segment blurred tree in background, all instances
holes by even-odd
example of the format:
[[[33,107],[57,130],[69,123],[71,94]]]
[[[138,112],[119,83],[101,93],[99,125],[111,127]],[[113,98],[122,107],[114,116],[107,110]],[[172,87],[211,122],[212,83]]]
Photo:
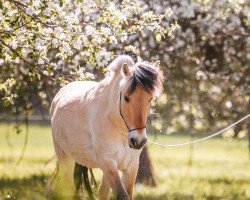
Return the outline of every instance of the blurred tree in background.
[[[170,21],[176,20],[179,24],[181,28],[177,30],[174,34],[157,43],[154,43],[151,36],[144,40],[149,42],[145,43],[141,42],[140,50],[149,49],[146,56],[152,59],[158,59],[163,62],[162,66],[168,76],[165,83],[165,94],[159,99],[157,105],[162,117],[168,123],[161,123],[165,130],[170,133],[182,130],[193,130],[197,131],[213,129],[216,126],[222,126],[227,124],[250,112],[250,68],[249,64],[250,58],[250,36],[249,28],[250,22],[247,1],[226,1],[162,1],[162,5],[157,5],[153,1],[149,1],[148,6],[154,8],[156,11],[163,7],[172,9],[174,14],[171,17]]]
[[[166,75],[165,92],[153,103],[158,115],[151,122],[155,130],[170,134],[179,132],[194,133],[209,131],[224,126],[250,112],[250,23],[249,2],[245,0],[205,0],[180,0],[160,1],[156,0],[146,1],[117,1],[111,2],[103,0],[98,1],[86,0],[72,1],[68,0],[50,1],[36,1],[0,0],[0,107],[1,119],[9,116],[35,112],[40,108],[47,110],[54,95],[62,85],[73,80],[102,79],[108,63],[115,55],[119,54],[129,45],[135,48],[143,59],[151,61],[160,60],[162,68]],[[249,121],[236,126],[231,136],[242,137],[248,133],[250,145],[250,125]]]

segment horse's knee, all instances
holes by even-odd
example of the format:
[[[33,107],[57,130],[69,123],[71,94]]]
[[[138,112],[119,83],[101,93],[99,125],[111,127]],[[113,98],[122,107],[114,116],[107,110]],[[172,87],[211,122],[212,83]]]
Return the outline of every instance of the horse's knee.
[[[130,168],[126,170],[128,171],[123,172],[123,175],[122,180],[126,190],[130,197],[130,200],[134,199],[133,198],[133,196],[134,186],[137,174],[138,168],[138,166],[136,162],[135,164],[130,167]]]

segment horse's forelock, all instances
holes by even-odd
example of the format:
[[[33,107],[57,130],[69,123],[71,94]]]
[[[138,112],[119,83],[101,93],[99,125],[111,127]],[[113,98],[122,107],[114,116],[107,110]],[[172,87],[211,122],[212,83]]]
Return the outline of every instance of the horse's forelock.
[[[127,88],[127,91],[129,95],[133,93],[135,90],[137,85],[141,85],[143,89],[155,96],[160,94],[163,88],[163,79],[164,81],[163,75],[161,70],[153,65],[149,63],[145,62],[140,62],[136,64],[135,64],[133,72],[127,82],[124,86],[124,88]]]

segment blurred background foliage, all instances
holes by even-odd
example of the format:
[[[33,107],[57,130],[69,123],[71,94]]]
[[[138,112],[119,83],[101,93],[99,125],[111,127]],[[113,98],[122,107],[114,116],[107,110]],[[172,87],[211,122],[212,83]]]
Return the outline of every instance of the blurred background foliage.
[[[223,126],[250,112],[250,71],[249,2],[244,0],[201,1],[197,0],[151,1],[87,1],[83,0],[75,1],[66,0],[52,1],[30,1],[0,0],[0,7],[0,96],[1,100],[0,107],[1,119],[13,118],[22,115],[42,116],[48,118],[48,110],[51,100],[60,87],[66,83],[75,80],[99,80],[103,78],[108,64],[115,56],[120,54],[128,47],[135,50],[143,59],[151,61],[160,60],[162,68],[166,77],[164,84],[164,94],[157,99],[154,107],[156,114],[151,116],[153,128],[167,133],[182,132],[194,133],[212,129]],[[246,123],[236,127],[232,135],[238,137],[241,130],[241,137],[248,132]]]

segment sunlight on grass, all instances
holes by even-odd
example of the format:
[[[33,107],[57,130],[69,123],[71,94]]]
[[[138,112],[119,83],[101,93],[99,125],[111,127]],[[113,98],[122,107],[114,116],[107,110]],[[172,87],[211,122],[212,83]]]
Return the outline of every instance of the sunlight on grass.
[[[164,148],[149,144],[148,146],[158,184],[157,187],[150,187],[145,185],[137,184],[135,190],[135,200],[147,199],[145,200],[185,199],[250,199],[250,166],[248,158],[247,144],[247,140],[237,140],[229,141],[219,138],[215,138],[195,145],[191,167],[189,164],[189,153],[190,146],[170,148]],[[18,199],[44,199],[44,193],[46,184],[48,177],[55,168],[54,152],[50,128],[48,124],[31,124],[27,148],[23,159],[18,166],[17,161],[20,157],[25,135],[24,129],[18,136],[9,124],[0,124],[0,199],[7,199],[8,196]],[[157,137],[157,141],[167,144],[174,144],[189,141],[189,137],[183,136],[166,135]],[[97,175],[98,182],[100,182],[101,170],[93,170]],[[149,137],[153,140],[155,137]]]

